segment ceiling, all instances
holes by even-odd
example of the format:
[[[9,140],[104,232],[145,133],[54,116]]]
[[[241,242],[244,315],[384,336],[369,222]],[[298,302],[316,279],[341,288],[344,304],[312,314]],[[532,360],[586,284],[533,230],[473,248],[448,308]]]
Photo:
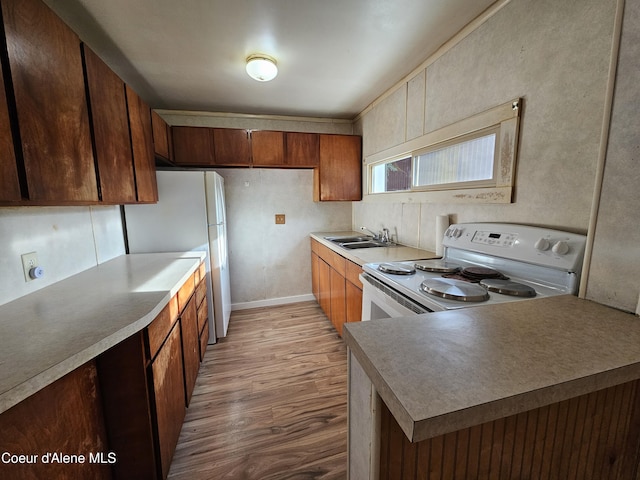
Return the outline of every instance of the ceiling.
[[[492,0],[112,0],[44,0],[97,53],[154,108],[161,109],[339,118],[352,119],[384,92],[422,63],[444,43],[492,4]],[[272,82],[261,83],[251,79],[245,72],[245,58],[254,53],[264,53],[277,59],[279,74]]]

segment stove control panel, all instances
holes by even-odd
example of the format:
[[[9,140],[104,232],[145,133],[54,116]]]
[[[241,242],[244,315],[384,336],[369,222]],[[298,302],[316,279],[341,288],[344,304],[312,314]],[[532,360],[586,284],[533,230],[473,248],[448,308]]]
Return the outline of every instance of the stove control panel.
[[[558,230],[516,224],[480,223],[452,224],[444,234],[443,247],[491,255],[507,259],[521,261],[536,265],[547,266],[574,272],[580,270],[586,243],[586,236]]]
[[[487,231],[476,231],[471,240],[472,243],[478,243],[502,247],[513,247],[518,238],[518,234],[508,233],[503,233]]]

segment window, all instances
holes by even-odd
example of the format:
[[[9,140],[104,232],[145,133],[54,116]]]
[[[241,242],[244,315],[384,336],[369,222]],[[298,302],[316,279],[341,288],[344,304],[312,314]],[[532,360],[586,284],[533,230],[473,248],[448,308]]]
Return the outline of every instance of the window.
[[[372,166],[371,173],[371,193],[377,193],[399,191],[406,191],[410,190],[412,183],[411,157],[407,157],[401,159],[389,161]]]
[[[414,202],[416,192],[425,192],[420,195],[432,195],[435,201],[467,201],[501,203],[511,202],[517,149],[520,107],[521,99],[516,99],[404,143],[366,158],[369,186],[368,194],[391,193]]]
[[[444,146],[438,145],[415,154],[414,161],[413,187],[417,188],[442,187],[447,186],[452,188],[484,184],[490,184],[494,177],[494,172],[496,152],[496,135],[495,131],[491,133],[464,137],[468,139],[459,139]]]

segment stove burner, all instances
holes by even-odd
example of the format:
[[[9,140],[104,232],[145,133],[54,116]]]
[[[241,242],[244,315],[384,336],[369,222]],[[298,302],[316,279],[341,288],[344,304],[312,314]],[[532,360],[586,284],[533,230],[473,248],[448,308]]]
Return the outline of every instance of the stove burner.
[[[420,290],[426,293],[448,299],[466,302],[479,302],[488,300],[490,297],[485,288],[471,283],[449,278],[436,278],[423,281],[420,286]]]
[[[412,275],[417,271],[413,267],[397,263],[383,263],[378,266],[378,270],[385,273],[401,275]]]
[[[417,262],[414,265],[416,269],[429,272],[448,273],[452,273],[456,272],[460,270],[460,266],[456,264],[440,259],[436,259],[434,260],[425,260]]]
[[[507,295],[525,297],[532,297],[536,296],[536,291],[530,286],[508,280],[496,279],[483,279],[478,283],[489,291]]]
[[[508,278],[497,270],[486,267],[476,266],[464,267],[461,271],[442,275],[445,278],[454,279],[466,282],[477,283],[484,279],[497,279],[508,280]]]

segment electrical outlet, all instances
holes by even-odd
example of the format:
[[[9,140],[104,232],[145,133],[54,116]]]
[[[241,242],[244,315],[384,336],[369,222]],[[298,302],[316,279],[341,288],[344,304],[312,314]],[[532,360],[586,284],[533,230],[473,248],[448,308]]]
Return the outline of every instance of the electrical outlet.
[[[285,214],[276,214],[275,217],[275,224],[285,224]]]
[[[38,260],[36,251],[29,253],[21,255],[22,261],[24,274],[26,283],[31,281],[35,278],[31,278],[29,274],[30,270],[38,265]]]

